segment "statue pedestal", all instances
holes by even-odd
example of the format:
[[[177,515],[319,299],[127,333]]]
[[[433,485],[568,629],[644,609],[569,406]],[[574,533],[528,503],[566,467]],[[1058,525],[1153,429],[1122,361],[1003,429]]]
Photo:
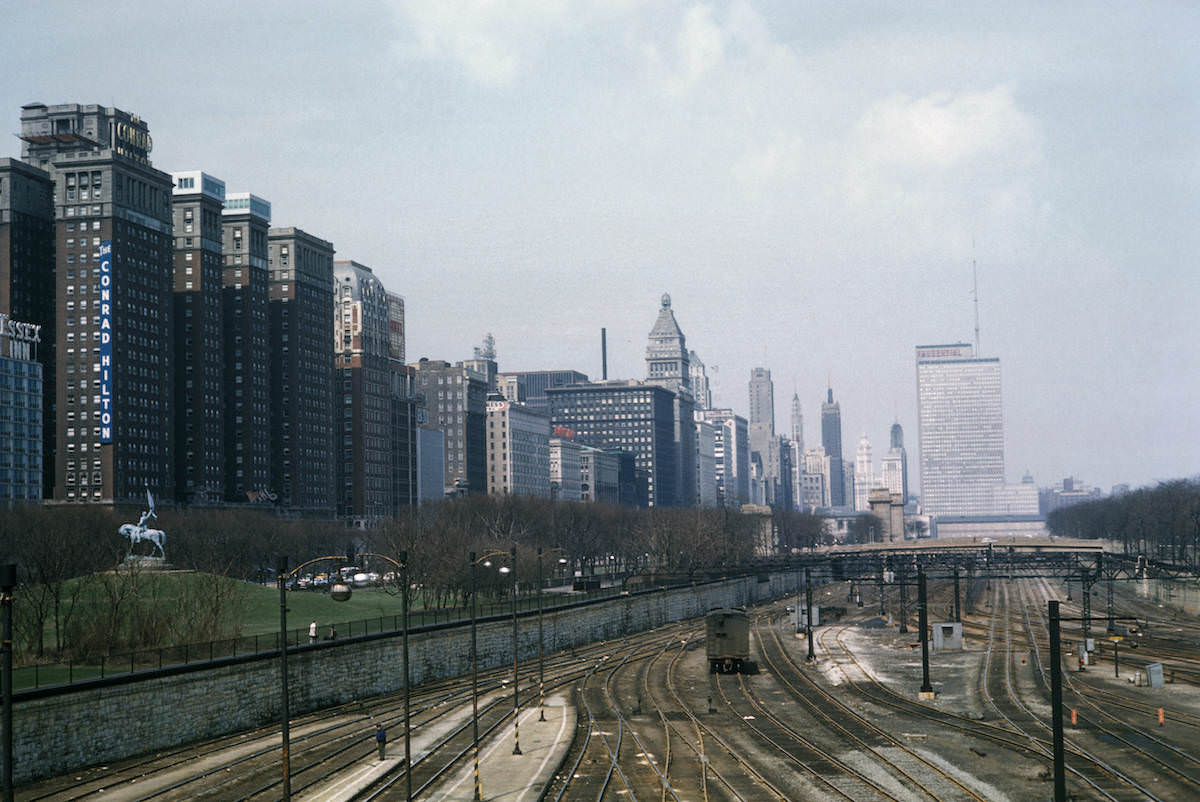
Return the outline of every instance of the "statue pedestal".
[[[155,556],[129,555],[122,562],[123,566],[135,567],[145,570],[165,570],[171,566],[166,562],[164,557]]]

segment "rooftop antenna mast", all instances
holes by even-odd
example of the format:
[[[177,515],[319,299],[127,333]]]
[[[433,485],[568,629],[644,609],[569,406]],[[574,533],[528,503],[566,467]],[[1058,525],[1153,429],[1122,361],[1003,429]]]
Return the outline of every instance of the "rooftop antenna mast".
[[[979,309],[978,296],[977,265],[975,254],[975,241],[973,236],[972,243],[973,290],[974,320],[975,348],[976,356],[981,356],[980,341]]]

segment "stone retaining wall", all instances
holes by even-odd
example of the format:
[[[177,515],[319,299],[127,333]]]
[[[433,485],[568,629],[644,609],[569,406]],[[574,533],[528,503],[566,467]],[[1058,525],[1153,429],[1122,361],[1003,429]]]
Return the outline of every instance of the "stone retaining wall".
[[[19,695],[14,708],[14,778],[17,783],[267,725],[281,717],[279,658],[246,656],[220,664],[60,691],[45,691]],[[669,622],[698,617],[715,607],[748,605],[796,592],[797,572],[786,572],[758,578],[750,576],[665,591],[641,593],[543,614],[543,650],[548,653],[646,630]],[[401,636],[375,635],[288,649],[290,711],[293,716],[402,689]],[[410,660],[413,685],[467,673],[470,669],[470,625],[411,633]],[[512,621],[495,619],[479,624],[477,635],[480,669],[512,663]],[[537,656],[537,615],[522,613],[519,624],[519,655],[522,660]]]

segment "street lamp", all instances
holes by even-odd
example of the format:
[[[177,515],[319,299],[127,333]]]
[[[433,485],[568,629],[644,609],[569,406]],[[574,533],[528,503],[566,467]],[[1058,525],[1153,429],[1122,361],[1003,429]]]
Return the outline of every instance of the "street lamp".
[[[401,613],[402,629],[402,661],[404,696],[404,766],[406,790],[406,800],[412,800],[410,700],[409,627],[409,591],[407,550],[401,550],[397,560],[382,554],[367,552],[361,554],[365,571],[367,559],[373,557],[386,561],[399,570],[400,574],[402,609]],[[347,601],[351,595],[350,586],[336,586],[331,594],[336,601]]]
[[[544,709],[544,670],[543,637],[542,572],[542,561],[543,551],[542,547],[537,548],[537,603],[539,686],[539,722],[545,722]],[[565,550],[559,547],[553,547],[549,551],[565,554]],[[567,562],[566,558],[560,556],[557,564],[562,565]]]
[[[278,582],[280,591],[282,720],[283,800],[291,800],[290,769],[289,708],[287,661],[286,585],[289,578],[296,575],[305,568],[318,562],[327,561],[348,562],[345,556],[323,556],[309,560],[288,571],[286,556],[280,555],[278,559]],[[412,800],[410,745],[410,679],[408,633],[409,623],[408,602],[407,551],[401,551],[399,561],[385,555],[367,552],[360,555],[364,561],[370,557],[382,559],[400,570],[402,590],[402,660],[404,680],[404,725],[406,800]],[[330,587],[330,597],[337,602],[348,601],[353,592],[349,584],[338,582]]]
[[[277,582],[280,594],[280,662],[282,703],[281,712],[283,799],[287,802],[291,797],[290,774],[289,702],[287,659],[286,584],[288,576],[287,559],[286,555],[279,555],[277,562]]]
[[[478,802],[482,799],[479,768],[478,695],[477,622],[477,566],[481,564],[491,568],[491,558],[510,554],[511,566],[503,566],[498,569],[500,573],[513,573],[513,648],[514,670],[513,682],[514,690],[514,747],[513,754],[522,754],[519,745],[519,708],[517,674],[518,654],[517,649],[516,577],[515,570],[516,548],[514,544],[510,552],[499,550],[492,550],[478,557],[475,552],[469,552],[469,559],[471,590],[471,648],[473,752],[474,800]]]
[[[514,746],[512,754],[521,756],[522,752],[519,743],[519,698],[518,694],[519,686],[518,663],[519,659],[518,644],[517,588],[516,561],[516,545],[511,548],[511,564],[509,568],[512,578],[512,613],[513,635],[513,698],[514,720]],[[499,569],[501,573],[506,573],[503,567]]]

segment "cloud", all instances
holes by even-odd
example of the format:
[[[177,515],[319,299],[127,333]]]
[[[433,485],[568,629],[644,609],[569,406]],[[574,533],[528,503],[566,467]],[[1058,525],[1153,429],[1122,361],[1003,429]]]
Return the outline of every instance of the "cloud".
[[[895,94],[871,106],[853,128],[856,161],[867,167],[910,171],[948,170],[977,160],[996,158],[1014,164],[1027,164],[1036,159],[1039,148],[1037,126],[1030,117],[1017,108],[1009,87],[1000,86],[986,92],[957,94],[941,92],[914,99],[902,94]]]
[[[529,64],[555,36],[585,29],[609,18],[626,14],[638,4],[638,0],[400,0],[399,10],[411,25],[416,39],[415,49],[405,44],[406,55],[457,62],[475,82],[490,87],[503,87],[515,83]]]

